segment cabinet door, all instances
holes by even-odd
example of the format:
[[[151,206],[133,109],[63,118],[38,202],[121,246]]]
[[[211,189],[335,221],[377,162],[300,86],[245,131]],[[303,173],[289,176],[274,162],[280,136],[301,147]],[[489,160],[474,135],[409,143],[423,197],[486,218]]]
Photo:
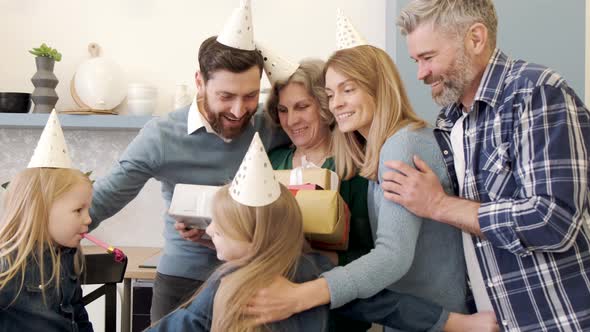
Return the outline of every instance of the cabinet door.
[[[561,1],[549,0],[494,0],[498,17],[498,28],[497,47],[512,57],[544,65],[554,69],[564,76],[568,83],[577,93],[580,98],[584,99],[585,83],[585,47],[586,1],[580,0]],[[398,0],[396,1],[387,1],[387,26],[386,39],[388,52],[395,60],[415,110],[422,117],[433,123],[440,108],[431,100],[430,89],[417,79],[417,66],[409,57],[405,38],[401,36],[395,22],[400,11],[410,0]]]

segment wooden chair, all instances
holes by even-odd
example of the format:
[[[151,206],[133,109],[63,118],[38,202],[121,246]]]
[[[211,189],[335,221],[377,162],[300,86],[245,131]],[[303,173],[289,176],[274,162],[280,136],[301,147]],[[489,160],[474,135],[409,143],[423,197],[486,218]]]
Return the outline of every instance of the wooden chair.
[[[127,257],[121,262],[116,262],[113,255],[106,253],[99,254],[85,254],[85,270],[81,280],[83,285],[98,284],[103,285],[83,297],[84,306],[105,295],[105,331],[110,332],[115,332],[117,322],[116,318],[117,314],[116,288],[116,284],[122,282],[127,266]]]

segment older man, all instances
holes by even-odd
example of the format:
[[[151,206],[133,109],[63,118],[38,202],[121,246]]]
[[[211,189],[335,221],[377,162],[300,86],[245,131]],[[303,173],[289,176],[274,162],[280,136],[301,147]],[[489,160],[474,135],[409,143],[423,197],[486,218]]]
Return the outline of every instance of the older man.
[[[384,175],[387,181],[382,184],[388,198],[416,214],[458,227],[464,231],[463,244],[472,287],[478,311],[493,309],[503,329],[513,331],[584,331],[590,329],[590,240],[582,225],[590,220],[588,180],[590,176],[588,148],[590,141],[590,114],[580,99],[559,74],[549,68],[519,60],[512,59],[496,47],[497,18],[492,0],[415,0],[402,10],[397,24],[406,37],[410,56],[418,63],[418,78],[431,87],[433,100],[442,107],[436,125],[435,135],[442,151],[458,197],[445,194],[433,172],[421,159],[414,157],[415,168],[398,161],[386,162],[394,171]]]

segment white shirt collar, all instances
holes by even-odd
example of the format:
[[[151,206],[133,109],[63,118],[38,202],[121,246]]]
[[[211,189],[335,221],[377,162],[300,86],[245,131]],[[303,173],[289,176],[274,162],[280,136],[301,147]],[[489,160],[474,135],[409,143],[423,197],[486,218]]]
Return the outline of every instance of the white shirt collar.
[[[213,134],[221,138],[224,142],[228,143],[231,142],[231,139],[227,139],[222,137],[213,129],[208,121],[198,109],[198,105],[196,95],[189,109],[187,120],[187,134],[190,135],[200,129],[204,127],[207,133]]]

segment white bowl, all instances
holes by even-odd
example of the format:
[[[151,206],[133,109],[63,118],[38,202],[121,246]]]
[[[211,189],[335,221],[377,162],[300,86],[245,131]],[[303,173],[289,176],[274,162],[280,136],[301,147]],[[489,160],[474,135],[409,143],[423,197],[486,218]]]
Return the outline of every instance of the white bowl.
[[[128,100],[127,105],[127,112],[131,115],[143,116],[144,115],[152,115],[156,109],[157,103],[157,99],[136,99],[134,100]]]
[[[129,84],[127,94],[128,98],[135,99],[139,98],[148,99],[155,99],[157,96],[157,87],[147,84],[140,84],[136,83],[134,84]]]

